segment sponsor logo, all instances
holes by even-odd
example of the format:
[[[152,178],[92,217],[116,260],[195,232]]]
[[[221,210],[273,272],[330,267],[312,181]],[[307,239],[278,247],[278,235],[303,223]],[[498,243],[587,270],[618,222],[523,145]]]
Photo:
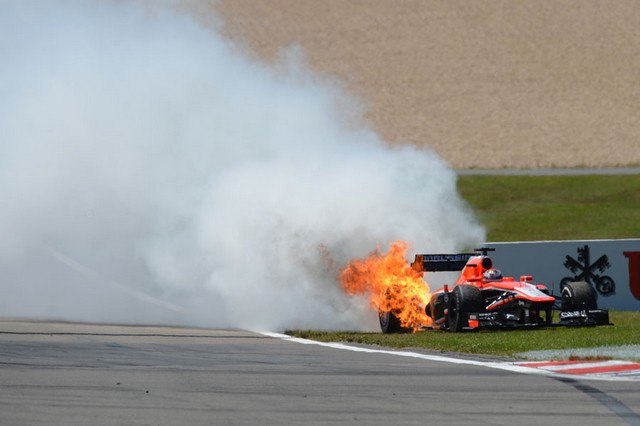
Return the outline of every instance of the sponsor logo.
[[[631,292],[635,299],[640,300],[640,252],[623,252],[623,255],[628,259],[629,277],[629,287]]]
[[[452,255],[444,254],[437,254],[433,255],[423,255],[423,261],[466,261],[470,259],[473,255],[469,254],[450,254]]]
[[[562,289],[568,282],[583,281],[588,283],[596,289],[598,293],[604,296],[610,296],[615,294],[615,281],[609,276],[601,274],[611,267],[607,255],[603,255],[591,263],[591,255],[589,245],[585,245],[577,249],[578,255],[576,259],[568,255],[565,258],[564,266],[574,274],[572,277],[566,277],[562,279],[560,284]]]
[[[565,311],[560,313],[560,318],[562,319],[579,318],[583,318],[587,316],[585,311]]]

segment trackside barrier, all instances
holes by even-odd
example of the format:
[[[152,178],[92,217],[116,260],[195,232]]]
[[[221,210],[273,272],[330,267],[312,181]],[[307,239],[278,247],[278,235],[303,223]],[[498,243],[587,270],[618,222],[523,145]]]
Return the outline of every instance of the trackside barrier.
[[[547,285],[558,296],[564,283],[572,281],[585,281],[592,285],[598,296],[598,306],[603,309],[640,310],[640,239],[625,239],[619,240],[551,241],[527,242],[509,242],[485,243],[485,247],[496,248],[495,252],[490,253],[496,267],[502,270],[504,276],[512,276],[517,280],[522,275],[533,275],[533,282]]]

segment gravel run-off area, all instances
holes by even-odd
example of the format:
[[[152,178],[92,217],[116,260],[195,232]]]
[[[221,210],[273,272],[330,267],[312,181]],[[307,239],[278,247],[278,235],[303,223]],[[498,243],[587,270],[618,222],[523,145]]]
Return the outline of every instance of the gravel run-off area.
[[[640,9],[634,0],[607,2],[572,0],[545,0],[533,2],[494,1],[484,2],[413,0],[322,0],[223,0],[212,2],[196,2],[198,17],[210,25],[217,25],[229,38],[260,60],[277,63],[290,46],[302,47],[309,69],[336,82],[362,101],[365,119],[389,144],[411,144],[435,151],[455,169],[505,169],[632,167],[640,166],[640,84]]]

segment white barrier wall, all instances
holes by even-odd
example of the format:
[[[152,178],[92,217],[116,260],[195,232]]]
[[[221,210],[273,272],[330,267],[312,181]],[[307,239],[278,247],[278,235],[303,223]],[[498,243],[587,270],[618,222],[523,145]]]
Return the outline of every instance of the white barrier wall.
[[[605,309],[640,310],[640,239],[627,239],[621,240],[555,241],[503,243],[486,243],[485,247],[495,248],[496,252],[490,252],[489,256],[493,259],[494,267],[500,269],[504,276],[512,276],[518,279],[522,275],[532,275],[534,282],[547,285],[549,289],[554,288],[554,294],[559,295],[562,282],[573,281],[585,281],[591,283],[598,295],[598,306]]]

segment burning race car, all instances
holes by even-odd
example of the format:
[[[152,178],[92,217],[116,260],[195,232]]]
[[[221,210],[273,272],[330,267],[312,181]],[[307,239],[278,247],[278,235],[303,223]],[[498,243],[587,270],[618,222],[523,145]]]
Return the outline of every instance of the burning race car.
[[[533,283],[531,275],[523,275],[517,281],[512,277],[503,277],[500,271],[494,268],[492,260],[487,254],[495,249],[482,248],[473,253],[445,254],[417,254],[411,268],[418,273],[444,271],[462,271],[451,287],[447,285],[431,293],[423,311],[430,320],[430,324],[408,324],[400,318],[398,310],[379,309],[380,326],[384,333],[395,333],[408,332],[418,328],[434,328],[453,332],[489,328],[531,328],[545,326],[580,326],[609,325],[608,311],[598,309],[595,291],[588,282],[569,282],[564,285],[559,296],[551,295],[545,285]],[[555,311],[559,311],[559,320],[555,323],[553,319]]]

